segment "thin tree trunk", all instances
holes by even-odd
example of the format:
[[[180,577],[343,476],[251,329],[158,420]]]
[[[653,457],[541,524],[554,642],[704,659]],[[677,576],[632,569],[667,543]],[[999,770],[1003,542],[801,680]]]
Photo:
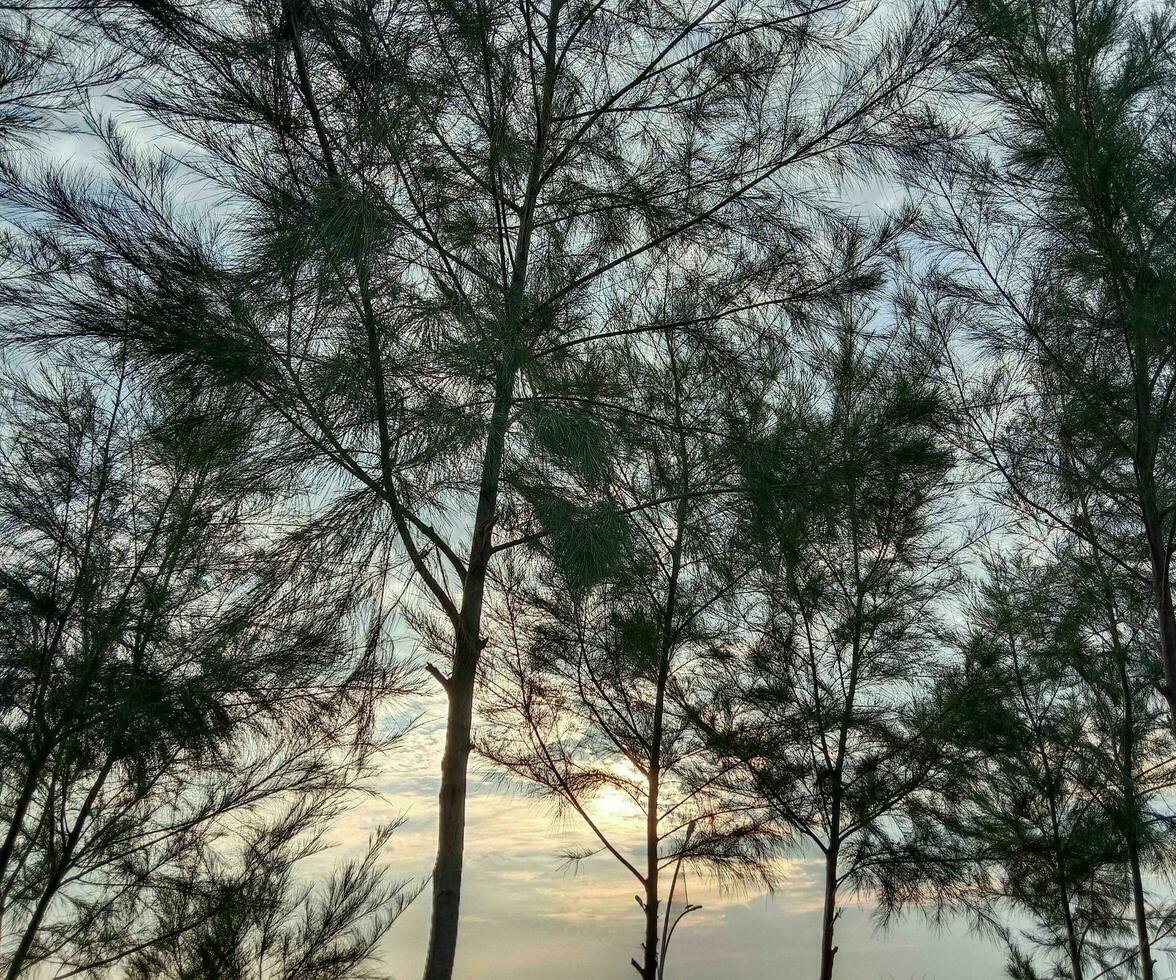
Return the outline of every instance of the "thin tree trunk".
[[[659,879],[657,817],[656,802],[658,794],[657,779],[652,778],[649,800],[652,805],[647,814],[646,844],[647,854],[645,885],[645,933],[642,964],[640,974],[643,980],[657,980],[659,940]]]
[[[1145,893],[1143,886],[1138,849],[1133,839],[1128,839],[1128,857],[1132,882],[1133,908],[1139,953],[1140,980],[1154,980],[1154,960],[1152,954],[1146,908]]]
[[[0,846],[0,887],[2,887],[16,842],[20,834],[28,808],[35,793],[37,782],[49,754],[47,751],[38,754],[27,773],[3,842]]]
[[[52,870],[9,966],[6,980],[15,980],[22,972],[45,915],[63,880],[94,805],[113,766],[114,758],[111,754],[105,761],[82,806],[65,842],[60,856]]]
[[[1063,873],[1059,870],[1059,877],[1058,881],[1067,940],[1067,948],[1070,959],[1073,976],[1073,980],[1084,980],[1080,948],[1074,923],[1068,888],[1065,882]]]
[[[655,693],[646,816],[645,934],[643,961],[640,972],[643,980],[658,980],[659,926],[659,862],[660,856],[659,813],[660,777],[662,764],[665,700],[674,646],[674,625],[689,503],[687,493],[689,486],[689,458],[681,415],[680,384],[672,330],[666,336],[674,384],[675,416],[678,427],[678,448],[682,470],[681,478],[683,494],[675,509],[675,530],[662,627],[663,632]]]
[[[659,941],[659,867],[660,849],[659,820],[661,760],[666,690],[672,653],[672,632],[677,600],[678,579],[680,574],[687,507],[687,502],[684,497],[677,505],[677,524],[668,583],[661,655],[657,677],[649,767],[649,785],[646,814],[645,930],[643,962],[640,972],[643,980],[657,980]]]
[[[1164,537],[1161,517],[1150,475],[1146,473],[1140,476],[1140,501],[1151,569],[1153,600],[1158,623],[1158,647],[1164,675],[1160,689],[1168,704],[1171,723],[1176,728],[1176,612],[1173,608],[1169,578],[1170,566],[1168,547]]]
[[[431,928],[424,976],[426,980],[448,980],[452,974],[457,946],[460,898],[464,858],[468,760],[470,749],[474,687],[478,654],[477,638],[463,635],[458,639],[453,673],[449,682],[447,726],[439,795],[438,848],[433,874],[433,899]],[[472,662],[472,668],[463,665]]]
[[[837,899],[839,851],[842,843],[841,812],[845,766],[850,733],[853,726],[857,686],[863,650],[862,633],[864,588],[860,564],[861,554],[855,494],[851,488],[849,499],[850,526],[853,555],[855,597],[849,679],[844,708],[840,719],[835,761],[831,775],[829,825],[829,841],[826,858],[824,898],[822,922],[820,980],[832,980],[837,947],[834,943],[835,927],[838,916]]]
[[[1081,952],[1073,917],[1069,887],[1067,883],[1064,852],[1061,839],[1060,824],[1057,805],[1053,789],[1054,779],[1045,751],[1041,750],[1047,784],[1050,788],[1048,794],[1048,799],[1055,870],[1066,935],[1067,950],[1071,963],[1073,980],[1083,980],[1083,974]]]
[[[1092,546],[1091,557],[1100,579],[1108,620],[1108,627],[1113,646],[1120,689],[1123,699],[1123,711],[1121,745],[1121,773],[1126,810],[1122,817],[1132,891],[1133,916],[1139,952],[1140,980],[1154,980],[1154,960],[1152,955],[1146,905],[1146,893],[1143,887],[1136,821],[1138,803],[1135,779],[1134,694],[1128,669],[1128,656],[1120,641],[1118,616],[1110,577],[1103,564],[1100,549]],[[1087,501],[1084,496],[1080,501],[1084,523],[1091,536],[1093,546],[1094,526],[1090,518]]]
[[[473,704],[479,658],[484,644],[480,634],[487,569],[492,552],[492,539],[515,374],[513,358],[506,358],[500,367],[481,479],[480,492],[456,631],[453,670],[445,686],[448,697],[446,736],[439,795],[438,848],[433,875],[433,904],[429,943],[424,974],[425,980],[448,980],[452,975],[456,952],[463,864],[468,762],[471,746]]]
[[[1153,598],[1158,624],[1158,647],[1163,673],[1163,683],[1158,687],[1168,703],[1171,724],[1176,728],[1176,613],[1173,609],[1169,579],[1170,563],[1169,547],[1164,535],[1162,514],[1155,489],[1155,464],[1159,434],[1153,414],[1153,395],[1151,377],[1150,355],[1147,345],[1141,340],[1132,357],[1132,371],[1136,413],[1134,458],[1133,465],[1139,505],[1148,549]],[[1118,303],[1120,316],[1127,317],[1128,313],[1121,299]]]
[[[1136,814],[1138,804],[1134,772],[1134,716],[1131,686],[1124,653],[1119,647],[1116,633],[1116,653],[1119,678],[1124,698],[1123,742],[1122,751],[1123,763],[1122,772],[1127,810],[1123,815],[1124,829],[1132,887],[1133,911],[1139,951],[1140,980],[1154,980],[1154,961],[1152,956],[1138,842]],[[1112,630],[1117,630],[1117,624],[1112,620]]]
[[[556,72],[559,17],[563,0],[550,0],[544,50],[544,82],[510,282],[505,305],[507,332],[503,337],[504,350],[495,383],[495,396],[480,480],[478,503],[462,592],[462,601],[455,633],[455,654],[452,674],[446,685],[449,703],[439,799],[438,850],[433,877],[433,907],[424,980],[450,980],[455,962],[463,865],[468,758],[471,748],[472,714],[478,664],[484,642],[481,636],[482,613],[488,564],[493,552],[493,531],[517,368],[516,338],[524,329],[527,276],[542,169],[551,125]]]
[[[836,844],[826,853],[825,870],[824,901],[823,908],[819,980],[833,980],[834,960],[839,947],[834,945],[835,925],[838,916],[837,904],[838,849]]]

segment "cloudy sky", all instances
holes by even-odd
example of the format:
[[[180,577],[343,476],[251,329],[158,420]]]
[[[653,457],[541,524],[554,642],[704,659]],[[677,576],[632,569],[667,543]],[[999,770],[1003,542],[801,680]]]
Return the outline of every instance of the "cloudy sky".
[[[557,823],[548,808],[486,779],[478,779],[470,802],[458,980],[619,980],[637,976],[627,961],[638,952],[642,927],[633,880],[607,854],[594,857],[570,871],[560,857],[565,849],[591,842],[574,816]],[[668,963],[672,980],[806,980],[816,974],[821,881],[816,864],[798,859],[788,864],[786,879],[777,895],[721,892],[701,881],[690,880],[690,899],[704,907],[685,920],[675,936]],[[937,933],[916,919],[882,933],[875,930],[869,908],[847,908],[838,927],[838,975],[847,980],[993,980],[1002,974],[1003,957],[997,948],[959,928],[949,934]],[[388,756],[382,800],[369,801],[349,816],[344,833],[352,841],[365,838],[368,830],[397,811],[409,819],[395,839],[390,858],[398,874],[423,876],[429,871],[434,851],[436,785],[443,730],[439,714],[433,712],[406,744]],[[386,942],[386,963],[396,980],[413,980],[420,975],[427,940],[428,896],[426,892],[399,921]],[[617,803],[602,809],[600,818],[614,830],[640,835],[640,825]]]

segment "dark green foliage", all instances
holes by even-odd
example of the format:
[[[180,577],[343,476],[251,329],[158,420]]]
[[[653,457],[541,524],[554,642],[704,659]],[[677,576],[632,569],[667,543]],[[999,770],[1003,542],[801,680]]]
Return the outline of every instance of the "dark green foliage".
[[[1176,531],[1176,233],[1173,11],[1122,0],[969,0],[886,5],[468,0],[243,0],[23,6],[0,13],[0,181],[4,204],[1,340],[15,352],[0,433],[0,938],[11,977],[46,964],[75,972],[128,969],[131,978],[359,977],[410,892],[382,882],[373,851],[313,889],[296,874],[391,734],[380,709],[405,684],[385,634],[395,613],[415,635],[447,708],[427,980],[451,980],[457,948],[469,758],[474,749],[581,819],[596,842],[635,880],[645,919],[641,977],[662,980],[688,871],[771,885],[782,845],[821,855],[826,879],[820,980],[834,976],[834,926],[846,894],[874,895],[884,917],[912,907],[964,912],[1008,945],[1010,978],[1152,976],[1176,917],[1154,886],[1172,867],[1171,820],[1162,807],[1174,749],[1155,690],[1176,706],[1176,622],[1169,581]],[[1009,554],[980,569],[972,604],[956,603],[960,567],[992,525],[956,520],[975,492],[994,505]],[[626,805],[641,844],[617,838],[593,816],[600,797]],[[61,163],[34,129],[69,125],[81,149]],[[888,184],[894,151],[925,198],[917,210]],[[891,212],[846,206],[857,193],[897,201]]]
[[[545,542],[561,574],[571,589],[578,591],[589,589],[607,579],[623,574],[629,528],[624,517],[617,507],[606,501],[581,506],[547,492],[535,504],[536,518],[545,535]]]
[[[932,250],[928,273],[910,297],[912,311],[936,329],[950,354],[947,380],[957,405],[955,436],[975,465],[977,487],[1008,515],[1007,530],[1031,545],[1024,563],[1001,568],[978,619],[1009,639],[1008,649],[968,648],[973,657],[992,660],[994,694],[988,698],[984,670],[969,676],[977,714],[965,731],[990,762],[992,780],[1019,771],[1024,824],[1005,841],[1018,852],[1029,832],[1054,842],[1052,851],[1020,852],[1043,873],[1013,873],[1033,886],[1013,899],[1044,922],[1040,936],[1063,975],[1138,975],[1151,980],[1162,957],[1148,946],[1168,934],[1167,918],[1147,877],[1170,861],[1156,838],[1170,834],[1155,797],[1165,783],[1172,747],[1157,726],[1155,689],[1173,702],[1176,638],[1170,586],[1172,498],[1174,243],[1171,218],[1176,189],[1171,159],[1176,34],[1171,9],[1107,0],[1072,3],[979,1],[967,4],[973,56],[958,78],[967,103],[915,157],[912,175],[929,194],[920,228]],[[1024,684],[1058,711],[1028,711],[999,686],[1008,682],[1007,660],[1018,641],[1033,667]],[[1055,760],[1053,781],[1026,755],[1027,739]],[[1030,976],[1040,963],[1032,953],[1015,952],[1013,974]],[[963,830],[964,848],[998,829],[995,822]],[[1065,803],[1059,820],[1041,821],[1051,794]]]
[[[165,161],[101,118],[88,123],[102,143],[102,170],[14,168],[7,188],[14,221],[60,261],[4,288],[16,316],[5,331],[22,341],[117,339],[142,378],[229,393],[286,442],[282,461],[323,492],[319,546],[343,554],[339,515],[369,493],[363,562],[375,555],[406,577],[406,613],[445,670],[433,669],[449,702],[430,978],[450,977],[456,943],[468,748],[496,554],[541,539],[576,591],[599,587],[641,549],[623,535],[622,510],[657,506],[638,490],[676,483],[642,441],[667,423],[664,392],[644,362],[674,330],[699,341],[691,372],[722,374],[751,338],[771,373],[789,331],[880,285],[879,258],[894,247],[901,220],[869,224],[838,216],[810,193],[816,181],[868,172],[897,141],[950,52],[951,7],[905,8],[874,28],[868,3],[766,8],[756,2],[520,5],[508,0],[407,5],[389,0],[330,3],[235,0],[208,8],[160,1],[86,8],[101,42],[133,62],[135,76],[106,94],[183,148]],[[622,466],[644,451],[646,467],[629,487]],[[678,428],[716,429],[701,417],[675,420]],[[735,396],[714,411],[729,416],[739,409]]]
[[[1170,223],[1176,200],[1171,92],[1176,83],[1176,23],[1170,9],[1109,0],[1070,3],[979,0],[968,5],[976,53],[960,84],[992,113],[991,125],[977,131],[962,123],[944,131],[934,151],[923,151],[913,171],[932,196],[921,228],[936,257],[925,280],[924,313],[956,350],[952,384],[960,400],[961,437],[997,480],[993,489],[1032,537],[1060,530],[1085,540],[1114,566],[1152,587],[1165,691],[1176,669],[1176,621],[1167,585],[1173,542],[1174,320],[1176,313],[1176,239]]]
[[[810,375],[784,391],[777,424],[766,436],[777,475],[764,480],[765,457],[752,451],[741,471],[750,484],[749,505],[737,542],[756,561],[755,575],[732,608],[744,632],[733,656],[716,661],[708,707],[695,715],[713,754],[740,774],[731,781],[748,797],[760,801],[788,839],[822,854],[827,874],[821,977],[832,976],[836,911],[842,893],[885,886],[888,863],[900,853],[920,800],[941,784],[945,765],[936,745],[942,718],[927,706],[944,663],[936,633],[955,574],[948,536],[951,455],[940,441],[941,407],[912,337],[870,337],[851,328],[813,347]]]
[[[162,898],[155,930],[161,938],[129,958],[125,974],[129,980],[240,980],[260,976],[289,980],[368,980],[386,975],[371,968],[380,942],[416,892],[403,883],[389,880],[379,861],[397,825],[389,824],[375,832],[363,857],[346,862],[320,880],[304,884],[298,877],[299,869],[322,850],[322,818],[331,816],[330,809],[312,803],[294,808],[274,823],[246,828],[240,853],[227,858],[211,853],[187,856]]]
[[[113,963],[152,939],[153,915],[166,901],[177,869],[212,848],[250,811],[287,797],[320,796],[336,805],[395,734],[371,728],[373,704],[403,689],[399,670],[384,650],[363,648],[348,632],[356,622],[311,579],[291,582],[264,529],[293,512],[294,486],[268,458],[268,445],[248,411],[221,396],[184,402],[133,392],[120,364],[110,383],[96,377],[110,362],[97,361],[18,380],[9,376],[0,439],[0,807],[0,909],[5,967],[12,978],[44,960],[76,966]],[[176,919],[167,932],[188,926]]]
[[[753,359],[727,362],[723,375],[706,376],[707,350],[696,338],[670,331],[630,368],[643,413],[661,422],[622,448],[629,466],[616,469],[589,524],[568,520],[569,503],[548,519],[548,502],[535,504],[547,531],[540,543],[544,560],[517,568],[517,577],[508,582],[502,611],[513,644],[497,651],[494,696],[488,700],[482,750],[505,770],[584,820],[594,846],[567,856],[576,861],[605,850],[637,881],[646,918],[644,952],[632,960],[642,977],[661,977],[674,924],[697,908],[683,899],[687,869],[708,871],[739,882],[771,879],[772,831],[755,807],[738,807],[699,754],[701,743],[690,717],[689,700],[703,664],[727,637],[719,611],[727,594],[747,572],[747,558],[730,550],[729,523],[736,460],[722,430],[699,431],[688,420],[708,418],[719,424],[723,409],[761,384]],[[629,819],[644,848],[632,848],[596,811],[600,797],[626,800]],[[585,576],[586,560],[597,574]]]
[[[1148,676],[1152,653],[1138,646],[1147,597],[1107,591],[1098,564],[1069,552],[1058,561],[1038,565],[1023,558],[990,564],[962,636],[963,674],[951,696],[958,706],[946,748],[960,760],[943,799],[936,855],[955,855],[948,891],[955,902],[1010,945],[1010,976],[1032,976],[1033,965],[1052,961],[1064,977],[1135,975],[1140,956],[1132,908],[1135,892],[1146,879],[1132,880],[1133,868],[1148,875],[1169,865],[1171,843],[1163,796],[1171,781],[1172,739]],[[1155,943],[1165,935],[1165,914],[1157,896],[1140,893],[1150,940]],[[1021,937],[1007,922],[1017,913],[1031,915],[1036,927]],[[1031,951],[1016,948],[1028,941]]]

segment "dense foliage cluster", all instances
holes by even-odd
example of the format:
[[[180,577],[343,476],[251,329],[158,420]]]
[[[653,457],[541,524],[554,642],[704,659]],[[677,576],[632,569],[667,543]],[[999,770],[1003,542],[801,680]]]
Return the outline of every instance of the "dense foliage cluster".
[[[817,861],[823,884],[818,980],[840,976],[836,926],[846,901],[969,924],[1006,948],[1010,978],[1156,978],[1175,947],[1176,620],[1170,578],[1176,544],[1176,9],[1139,0],[255,0],[78,0],[0,10],[0,958],[6,976],[328,979],[380,976],[380,943],[410,900],[431,893],[424,980],[451,980],[459,953],[470,766],[479,763],[551,803],[591,841],[572,861],[603,855],[634,883],[645,929],[616,954],[645,980],[673,977],[672,937],[691,913],[690,876],[775,888],[791,855]],[[429,700],[445,705],[434,867],[422,884],[394,878],[385,857],[396,814],[329,874],[316,857],[351,804],[390,771],[409,721]],[[624,799],[632,831],[600,816],[607,798]]]

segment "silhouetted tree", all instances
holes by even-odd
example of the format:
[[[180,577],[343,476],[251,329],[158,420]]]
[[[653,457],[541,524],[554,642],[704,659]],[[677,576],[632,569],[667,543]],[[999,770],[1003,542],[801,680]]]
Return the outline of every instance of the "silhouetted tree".
[[[388,824],[375,831],[362,858],[345,862],[323,880],[303,884],[297,877],[300,866],[322,851],[322,814],[314,804],[295,807],[279,820],[249,828],[238,853],[229,858],[208,853],[186,859],[184,871],[163,894],[152,944],[129,958],[126,976],[131,980],[196,980],[207,976],[225,980],[265,977],[280,980],[365,980],[387,975],[371,968],[381,940],[417,892],[402,881],[389,881],[380,858],[398,824]]]
[[[13,176],[11,195],[47,247],[71,260],[29,288],[10,288],[17,336],[116,335],[138,366],[247,394],[289,441],[287,456],[317,470],[352,507],[365,494],[373,533],[395,542],[421,632],[450,665],[433,669],[448,701],[427,978],[450,978],[456,950],[474,692],[486,636],[483,615],[493,557],[534,530],[534,509],[503,479],[542,442],[557,407],[592,417],[603,430],[626,417],[628,392],[615,390],[613,367],[635,337],[683,330],[759,308],[785,325],[796,302],[830,295],[817,228],[841,223],[829,203],[813,193],[815,180],[866,171],[919,104],[953,46],[950,7],[925,6],[870,20],[871,7],[847,0],[766,8],[753,3],[648,4],[449,2],[412,6],[389,0],[352,0],[336,4],[272,0],[206,7],[178,2],[127,4],[104,17],[109,43],[140,58],[133,81],[116,93],[189,150],[161,160],[137,148],[112,125],[98,126],[107,151],[105,174]],[[709,305],[679,324],[628,316],[668,245],[703,253]],[[212,214],[191,209],[192,198],[223,202]]]
[[[704,765],[700,741],[683,706],[698,678],[700,664],[733,641],[714,614],[747,571],[745,560],[731,549],[729,526],[737,468],[723,420],[742,417],[750,393],[773,381],[771,350],[741,363],[733,330],[708,342],[692,333],[669,330],[645,341],[625,373],[623,385],[637,394],[632,411],[661,422],[635,433],[630,441],[579,474],[562,498],[535,501],[548,532],[534,543],[542,550],[505,590],[504,614],[510,639],[485,706],[489,717],[483,750],[495,762],[582,818],[598,844],[570,857],[578,860],[606,850],[636,879],[645,920],[643,954],[631,963],[646,980],[664,978],[669,940],[682,917],[698,908],[689,901],[685,870],[692,865],[737,880],[771,881],[772,833],[762,807],[726,792],[719,773]],[[601,819],[596,803],[613,795],[625,801],[641,850],[633,854],[625,831]],[[645,301],[664,318],[685,303],[689,289],[670,271],[664,286]],[[575,494],[593,491],[609,503],[576,514]],[[566,470],[566,456],[547,463]]]
[[[1176,711],[1176,617],[1172,608],[1170,569],[1173,551],[1174,313],[1176,309],[1176,174],[1170,162],[1176,128],[1170,97],[1176,82],[1176,22],[1170,9],[1110,0],[976,0],[967,6],[979,43],[961,78],[973,124],[955,126],[912,172],[933,197],[924,232],[939,255],[925,284],[926,316],[959,341],[954,379],[969,420],[964,444],[1004,482],[1004,503],[1024,517],[1021,532],[1042,537],[1042,526],[1075,534],[1099,552],[1110,570],[1147,583],[1153,595],[1165,697]]]
[[[908,806],[940,782],[945,763],[939,753],[937,731],[945,719],[931,699],[947,661],[937,638],[947,593],[955,580],[955,553],[967,540],[952,540],[951,455],[939,436],[946,417],[929,368],[911,339],[900,334],[870,334],[870,314],[849,307],[842,322],[810,344],[808,353],[768,406],[743,452],[742,477],[749,499],[741,530],[741,549],[755,560],[755,573],[735,610],[747,634],[713,670],[711,703],[697,716],[712,752],[738,768],[750,798],[763,800],[790,839],[821,854],[824,865],[820,979],[834,976],[835,926],[844,892],[881,887],[887,862],[902,856]]]
[[[12,980],[45,959],[67,964],[80,973],[92,959],[110,962],[151,940],[146,911],[158,905],[173,867],[213,845],[258,807],[308,795],[335,802],[368,771],[373,754],[397,736],[372,715],[381,698],[403,690],[401,675],[381,641],[379,616],[316,584],[315,574],[296,576],[269,552],[270,522],[289,512],[290,475],[273,467],[254,413],[221,398],[171,400],[134,391],[116,361],[113,379],[100,378],[108,363],[84,361],[66,369],[7,376],[0,432],[0,917],[5,974]]]
[[[1104,580],[1071,554],[1059,562],[1033,562],[1025,557],[992,560],[961,635],[966,686],[948,747],[964,760],[943,799],[941,854],[949,855],[959,877],[951,883],[952,900],[1010,945],[1010,975],[1033,978],[1037,956],[1020,950],[1008,914],[1029,914],[1040,931],[1026,936],[1067,977],[1154,975],[1154,939],[1170,932],[1169,914],[1146,897],[1142,872],[1166,867],[1170,859],[1170,818],[1162,796],[1172,781],[1171,735],[1156,708],[1145,657],[1131,657],[1147,634],[1132,629],[1121,595],[1108,607]]]

